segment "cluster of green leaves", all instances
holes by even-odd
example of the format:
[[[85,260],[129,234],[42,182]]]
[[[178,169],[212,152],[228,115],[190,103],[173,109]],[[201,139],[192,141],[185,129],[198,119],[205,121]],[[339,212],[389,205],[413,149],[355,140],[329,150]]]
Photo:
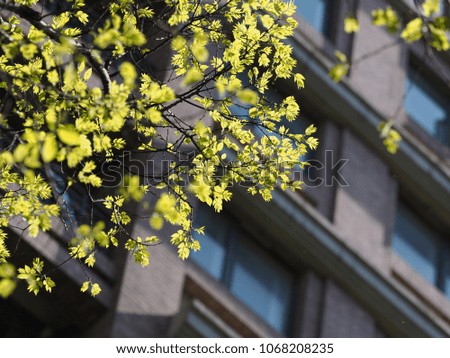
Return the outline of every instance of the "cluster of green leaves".
[[[383,144],[385,145],[386,149],[389,153],[394,154],[397,152],[399,143],[401,139],[401,137],[398,131],[392,128],[394,123],[394,121],[390,120],[392,121],[384,121],[380,123],[379,128],[380,136],[383,140]]]
[[[303,183],[292,180],[292,172],[308,151],[318,146],[313,125],[303,133],[291,133],[284,123],[297,120],[300,109],[294,97],[289,95],[279,103],[272,103],[267,93],[276,80],[288,81],[302,89],[305,78],[295,70],[297,64],[287,38],[292,35],[297,23],[291,16],[295,11],[295,5],[280,0],[224,1],[175,0],[145,1],[117,0],[100,3],[90,9],[82,0],[68,1],[49,14],[45,8],[46,1],[5,0],[0,4],[10,17],[1,20],[0,88],[13,103],[13,107],[1,120],[0,174],[0,230],[19,219],[23,236],[38,237],[39,232],[52,230],[52,218],[57,221],[67,204],[63,196],[76,185],[85,187],[90,204],[103,207],[109,214],[109,223],[95,222],[73,227],[76,235],[69,244],[68,257],[79,261],[89,268],[95,266],[98,249],[121,245],[133,253],[135,261],[143,266],[149,263],[148,247],[163,241],[168,234],[133,238],[130,228],[132,217],[128,208],[131,201],[141,202],[149,191],[158,198],[149,215],[149,224],[156,232],[169,225],[171,243],[177,247],[181,259],[187,259],[191,251],[200,249],[200,243],[192,238],[192,230],[204,231],[192,225],[192,201],[194,197],[218,211],[233,197],[229,187],[245,181],[249,192],[269,200],[276,188],[297,190]],[[175,160],[159,176],[161,180],[142,180],[156,173],[129,173],[116,188],[105,189],[101,166],[124,156],[125,150],[144,155],[178,158],[188,152],[193,152],[188,161]],[[55,283],[45,274],[43,260],[35,259],[31,266],[19,267],[17,278],[25,280],[31,292],[36,293],[43,287],[50,292]],[[16,273],[7,247],[6,232],[0,231],[0,294],[7,297],[14,289]],[[156,75],[146,64],[153,57],[170,52],[171,70]],[[102,289],[87,275],[81,290],[97,295]],[[189,107],[198,112],[194,119],[183,117]],[[61,192],[56,182],[56,177],[64,176],[65,189]],[[245,109],[245,113],[234,111],[235,106]],[[93,16],[94,10],[102,14]]]
[[[339,62],[332,67],[329,72],[329,75],[331,79],[337,83],[341,81],[343,77],[345,77],[348,73],[350,66],[349,60],[348,59],[346,55],[340,51],[336,51],[335,54],[336,57]]]
[[[44,269],[44,265],[43,261],[39,258],[35,258],[32,263],[32,266],[25,265],[23,268],[19,268],[17,278],[21,279],[26,281],[28,285],[27,289],[36,295],[39,293],[40,289],[44,287],[46,291],[51,292],[55,284],[53,280],[45,275],[43,269]]]
[[[409,14],[405,16],[406,20],[405,24],[402,24],[402,19],[394,9],[390,6],[383,8],[372,10],[372,24],[379,27],[386,27],[387,31],[394,36],[397,36],[407,43],[411,43],[423,40],[428,47],[437,51],[446,51],[450,49],[449,35],[450,27],[450,19],[446,14],[441,15],[441,0],[425,0],[420,3],[415,3],[417,8],[413,15]],[[395,123],[392,120],[381,123],[379,127],[380,134],[387,151],[393,154],[396,153],[401,137],[399,133],[391,127]],[[336,82],[340,82],[348,73],[351,66],[351,61],[341,51],[336,51],[336,59],[339,61],[330,69],[329,74],[332,79]],[[344,19],[344,29],[347,34],[355,33],[359,31],[359,23],[356,17],[351,13]]]
[[[0,210],[0,296],[5,297],[12,293],[16,285],[15,279],[16,275],[16,271],[13,265],[9,261],[11,255],[6,244],[7,235],[6,228],[11,227],[16,227],[11,222],[14,218],[19,217],[27,223],[25,228],[30,236],[34,237],[38,236],[39,231],[48,231],[51,227],[51,217],[59,215],[59,207],[54,204],[46,204],[45,200],[51,196],[51,190],[50,186],[40,175],[36,175],[30,170],[25,171],[21,175],[15,171],[12,165],[8,164],[11,160],[12,154],[8,152],[3,152],[0,158],[0,191],[2,192]],[[49,278],[42,274],[43,262],[36,258],[32,268],[26,266],[20,269],[17,278],[28,281],[28,291],[36,293],[43,287],[50,292],[55,283]]]
[[[450,29],[450,19],[444,15],[440,15],[441,2],[438,0],[424,0],[420,6],[416,15],[409,19],[402,28],[400,20],[395,11],[388,7],[384,10],[375,10],[373,13],[373,23],[378,26],[386,26],[391,33],[396,33],[401,29],[400,36],[404,41],[409,43],[418,41],[424,39],[428,45],[438,51],[447,51],[450,47],[448,33]]]

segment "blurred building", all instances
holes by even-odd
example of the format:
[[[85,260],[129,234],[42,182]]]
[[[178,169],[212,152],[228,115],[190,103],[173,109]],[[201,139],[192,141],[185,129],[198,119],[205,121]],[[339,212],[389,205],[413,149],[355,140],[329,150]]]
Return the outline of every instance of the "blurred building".
[[[202,250],[186,262],[180,261],[173,247],[166,243],[152,249],[150,267],[143,269],[122,254],[100,256],[96,270],[90,273],[104,288],[96,300],[78,291],[84,279],[83,268],[73,261],[63,265],[55,280],[63,288],[50,295],[32,296],[19,289],[9,301],[0,301],[0,336],[210,337],[441,337],[450,335],[450,93],[448,85],[450,74],[449,53],[430,56],[422,43],[406,47],[385,30],[371,25],[371,11],[388,3],[407,16],[413,6],[410,1],[369,0],[365,1],[296,0],[300,25],[292,43],[301,73],[306,77],[306,90],[285,87],[273,89],[279,96],[295,94],[301,106],[304,120],[314,123],[319,127],[320,148],[310,159],[313,165],[300,173],[307,186],[299,193],[277,191],[269,203],[248,195],[245,187],[235,187],[234,198],[223,214],[216,214],[201,206],[197,208],[196,223],[207,226],[206,235],[201,239]],[[50,261],[61,262],[64,250],[56,227],[52,236],[26,242],[30,249],[16,260],[26,262],[37,253],[44,254]],[[397,155],[388,154],[379,137],[378,124],[393,117],[403,138]],[[328,69],[335,63],[335,50],[343,51],[353,64],[347,78],[337,85],[328,77]],[[361,26],[360,33],[351,35],[344,33],[343,18],[350,12],[356,14]],[[149,227],[138,221],[133,229],[136,236],[148,235]]]

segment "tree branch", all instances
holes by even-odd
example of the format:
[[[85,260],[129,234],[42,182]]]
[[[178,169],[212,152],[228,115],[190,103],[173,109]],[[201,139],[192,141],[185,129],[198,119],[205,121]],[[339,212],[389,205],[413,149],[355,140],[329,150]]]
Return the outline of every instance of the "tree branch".
[[[59,42],[61,36],[64,36],[54,29],[41,19],[40,15],[37,11],[25,6],[17,6],[5,3],[0,6],[16,14],[38,29],[43,31],[47,36],[55,41]],[[74,45],[79,53],[85,56],[91,65],[97,72],[102,82],[104,94],[108,94],[110,90],[111,80],[110,76],[104,65],[97,61],[97,60],[92,54],[91,49],[87,48],[84,44],[74,39],[71,39],[72,45]]]

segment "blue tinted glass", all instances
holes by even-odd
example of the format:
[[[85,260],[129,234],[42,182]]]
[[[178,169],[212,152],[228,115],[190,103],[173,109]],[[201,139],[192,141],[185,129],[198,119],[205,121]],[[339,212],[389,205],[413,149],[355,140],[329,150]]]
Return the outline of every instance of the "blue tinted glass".
[[[405,110],[411,118],[429,133],[440,141],[445,144],[450,144],[450,106],[442,94],[430,85],[422,75],[414,71],[410,71],[406,83],[406,89],[407,93],[404,104]]]
[[[248,111],[252,106],[248,104],[243,103],[239,100],[235,98],[233,103],[229,108],[230,112],[234,115],[243,120],[247,120],[249,119],[248,115]],[[243,88],[247,88],[254,89],[250,85],[249,81],[246,75],[242,73],[237,76],[237,78],[241,81]]]
[[[293,287],[293,281],[292,277],[283,267],[266,255],[254,245],[244,240],[240,240],[238,250],[233,256],[234,260],[232,268],[230,284],[230,291],[253,310],[257,314],[270,325],[275,329],[281,332],[286,332],[287,328],[287,321]]]
[[[235,103],[229,107],[229,109],[233,115],[237,116],[239,119],[244,120],[248,120],[248,112],[251,107],[252,106],[242,104],[240,103]]]
[[[205,235],[201,235],[194,232],[193,236],[200,242],[201,250],[196,252],[192,252],[192,258],[195,262],[212,276],[218,280],[222,280],[223,271],[225,260],[225,242],[227,231],[227,222],[226,217],[222,214],[215,214],[202,206],[199,206],[195,215],[195,226],[197,227],[206,226]]]
[[[439,239],[435,233],[417,216],[404,206],[400,205],[397,214],[392,241],[392,245],[395,251],[407,261],[411,266],[431,283],[435,285],[437,284],[439,245]]]
[[[443,278],[443,290],[445,294],[449,299],[450,297],[450,246],[447,242],[447,245],[444,253],[443,264],[442,276]]]
[[[58,199],[62,201],[62,206],[61,217],[69,226],[79,225],[90,222],[91,216],[90,199],[88,196],[86,191],[79,185],[68,186],[67,179],[63,174],[59,168],[51,168],[50,172],[52,176],[52,180],[55,185],[55,193]]]
[[[297,12],[309,23],[318,31],[322,33],[326,33],[326,27],[327,13],[329,12],[329,8],[330,0],[295,0],[295,4],[297,7]]]

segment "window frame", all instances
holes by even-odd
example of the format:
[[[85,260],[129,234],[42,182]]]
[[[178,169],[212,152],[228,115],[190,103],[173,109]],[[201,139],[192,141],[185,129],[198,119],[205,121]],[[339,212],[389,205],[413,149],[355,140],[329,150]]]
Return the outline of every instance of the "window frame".
[[[390,249],[395,253],[415,272],[425,281],[437,289],[450,301],[450,275],[449,277],[449,286],[446,288],[445,269],[448,269],[450,274],[450,265],[448,268],[444,265],[449,261],[446,257],[450,258],[450,240],[446,236],[446,231],[444,227],[437,222],[433,222],[429,217],[433,214],[428,212],[428,216],[423,217],[419,213],[418,205],[413,205],[407,200],[400,198],[397,203],[397,208],[392,228],[390,239]],[[436,245],[435,249],[438,255],[434,259],[433,265],[435,272],[434,282],[432,282],[426,278],[424,274],[414,266],[410,262],[403,254],[394,248],[394,239],[396,224],[400,210],[405,210],[407,214],[413,217],[414,221],[418,221],[421,226],[432,232],[433,236],[436,240]]]
[[[332,30],[334,26],[332,14],[335,13],[336,5],[337,7],[339,1],[327,0],[322,0],[325,4],[325,10],[324,15],[323,22],[320,26],[321,28],[319,29],[302,15],[301,8],[301,4],[297,4],[297,2],[302,0],[293,0],[298,9],[296,13],[301,19],[308,23],[311,28],[315,29],[315,31],[321,34],[326,38],[331,39],[330,36],[333,32]],[[310,1],[315,1],[313,0],[307,0]]]
[[[293,330],[295,314],[289,314],[296,310],[296,306],[295,299],[298,295],[297,289],[298,285],[298,271],[288,265],[275,253],[264,248],[251,232],[244,227],[241,222],[228,213],[224,212],[217,214],[209,210],[202,203],[197,203],[196,210],[198,215],[200,204],[209,217],[213,214],[219,215],[228,223],[228,227],[224,242],[225,254],[224,261],[221,274],[219,278],[215,277],[194,258],[194,252],[191,261],[215,281],[223,285],[229,293],[245,306],[256,316],[272,329],[286,336],[290,336]],[[262,254],[263,259],[268,261],[268,263],[277,265],[290,276],[290,289],[289,304],[285,306],[284,327],[280,329],[274,326],[260,314],[238,296],[231,290],[232,275],[233,267],[237,262],[236,258],[238,246],[240,241],[244,241],[248,244],[257,248],[257,255]],[[200,244],[202,244],[201,240],[204,236],[199,236]],[[229,225],[234,222],[237,225]],[[216,240],[213,236],[211,240]]]
[[[359,2],[356,0],[329,0],[330,4],[328,6],[330,8],[325,16],[325,28],[324,32],[318,31],[306,18],[301,15],[301,11],[297,11],[294,15],[299,23],[298,31],[317,47],[321,49],[322,53],[326,55],[330,60],[335,61],[335,53],[337,49],[350,57],[352,51],[354,34],[349,34],[344,31],[344,20],[348,13],[358,14],[357,13]],[[306,2],[311,0],[302,0]],[[300,38],[300,43],[303,41]]]
[[[426,87],[432,88],[432,92],[438,92],[446,89],[446,87],[434,72],[428,68],[423,64],[419,64],[419,60],[412,55],[410,61],[406,64],[404,87],[403,109],[406,120],[405,121],[405,128],[435,152],[442,157],[450,157],[450,104],[445,107],[445,103],[447,103],[445,95],[441,96],[444,98],[435,98],[431,97],[439,105],[443,105],[443,109],[447,115],[445,120],[448,124],[447,143],[441,141],[438,137],[431,133],[408,113],[406,106],[406,102],[410,90],[414,87],[424,87],[419,85],[422,81],[425,85],[424,92],[429,92]],[[413,72],[412,79],[409,78]],[[450,96],[448,96],[448,100],[450,103]]]

